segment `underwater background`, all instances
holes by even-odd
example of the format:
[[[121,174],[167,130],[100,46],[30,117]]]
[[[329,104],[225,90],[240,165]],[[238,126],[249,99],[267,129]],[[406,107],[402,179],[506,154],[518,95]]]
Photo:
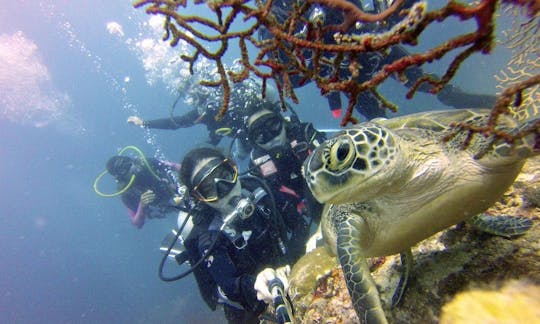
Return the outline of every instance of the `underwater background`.
[[[161,256],[159,249],[161,240],[176,223],[175,217],[147,222],[143,229],[138,230],[130,224],[126,210],[118,198],[101,198],[93,191],[93,181],[102,171],[108,158],[127,145],[135,145],[148,154],[178,162],[195,143],[206,141],[207,135],[203,126],[173,131],[157,130],[148,131],[126,124],[127,116],[135,115],[148,119],[165,117],[177,95],[173,89],[182,81],[181,64],[176,56],[183,48],[172,49],[161,41],[160,21],[132,7],[131,1],[80,0],[32,1],[3,1],[0,11],[0,323],[208,323],[225,322],[221,311],[211,312],[201,299],[192,277],[173,283],[162,283],[156,274]],[[490,56],[476,55],[464,63],[452,83],[470,92],[494,94],[497,83],[493,76],[503,69],[511,53],[500,44]],[[295,108],[302,120],[313,122],[317,128],[338,128],[339,120],[331,118],[326,101],[311,84],[296,92],[301,101]],[[381,88],[381,92],[401,108],[399,114],[446,108],[432,96],[418,92],[412,100],[405,100],[406,87],[390,79]],[[420,40],[419,51],[437,41],[441,29],[427,32]],[[448,62],[444,60],[424,67],[427,72],[442,73]],[[455,24],[442,30],[458,34],[468,29],[468,23]],[[179,104],[175,113],[180,114],[188,110],[186,104]],[[228,52],[227,62],[231,63],[239,52]],[[169,264],[166,273],[175,274],[180,270]],[[505,29],[506,19],[501,19],[499,29]],[[113,188],[111,183],[104,183],[104,190]]]

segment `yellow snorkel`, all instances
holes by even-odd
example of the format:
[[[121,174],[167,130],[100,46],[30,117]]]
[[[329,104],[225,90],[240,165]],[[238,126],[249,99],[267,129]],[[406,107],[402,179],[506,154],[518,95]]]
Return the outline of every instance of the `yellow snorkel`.
[[[122,194],[128,190],[134,182],[136,177],[135,174],[132,175],[129,181],[125,187],[121,189],[117,192],[111,194],[107,194],[102,192],[98,189],[98,184],[101,180],[108,173],[107,169],[97,176],[94,182],[93,187],[96,194],[102,197],[114,197]],[[118,153],[118,155],[122,155],[125,151],[130,150],[134,150],[140,157],[144,164],[150,172],[156,179],[160,180],[159,176],[156,174],[149,164],[146,158],[140,149],[134,146],[129,146],[122,148]]]

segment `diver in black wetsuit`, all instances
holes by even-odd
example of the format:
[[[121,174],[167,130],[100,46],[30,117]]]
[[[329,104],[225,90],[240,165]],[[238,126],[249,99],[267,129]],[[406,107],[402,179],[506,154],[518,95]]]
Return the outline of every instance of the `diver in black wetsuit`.
[[[465,92],[456,86],[448,84],[437,94],[437,99],[445,105],[457,108],[486,107],[492,107],[496,100],[496,96],[491,95],[473,94]],[[409,55],[406,49],[399,45],[391,47],[388,55],[384,56],[378,53],[365,53],[359,55],[359,62],[362,67],[359,75],[356,79],[359,84],[370,79],[376,71],[379,71],[382,66]],[[369,91],[363,91],[358,96],[355,109],[369,120],[378,117],[385,117],[385,111],[380,104],[379,100]],[[306,15],[312,21],[316,20],[326,25],[339,25],[343,20],[343,14],[339,11],[315,6]],[[367,13],[378,13],[388,8],[392,1],[388,0],[377,1],[373,0],[348,0]],[[402,18],[395,12],[384,25],[379,23],[365,24],[350,32],[359,33],[385,31],[400,21]],[[287,18],[292,7],[293,0],[279,0],[273,2],[272,11],[280,23]],[[341,116],[342,103],[339,92],[332,92],[325,95],[333,117],[337,118]],[[405,85],[410,87],[421,77],[427,74],[418,66],[411,66],[404,71],[407,81]],[[341,80],[349,79],[351,75],[346,66],[339,71]],[[294,75],[291,79],[294,87],[301,87],[307,83],[299,83],[303,79]],[[273,37],[266,29],[260,29],[259,34],[260,38],[265,39]],[[331,44],[335,43],[333,35],[325,35],[325,44]],[[429,92],[432,87],[427,84],[422,84],[418,91]],[[406,0],[402,8],[410,8],[417,0]]]
[[[143,227],[147,219],[160,218],[164,218],[169,213],[178,211],[177,207],[180,202],[180,198],[177,193],[178,191],[178,185],[171,174],[179,169],[178,164],[167,161],[158,160],[154,158],[132,158],[128,156],[117,155],[110,158],[106,164],[106,168],[109,173],[114,176],[117,181],[119,190],[123,204],[127,207],[131,223],[139,229]]]
[[[291,231],[282,218],[287,217],[287,213],[276,208],[275,200],[265,188],[264,182],[253,177],[239,177],[236,165],[219,151],[212,148],[198,148],[187,153],[182,162],[180,172],[181,181],[186,185],[191,197],[199,203],[190,211],[193,227],[184,242],[190,264],[195,265],[202,258],[206,259],[203,263],[193,269],[203,299],[212,310],[216,309],[218,303],[222,303],[226,317],[230,323],[259,323],[258,316],[266,309],[269,296],[266,283],[275,276],[287,285],[288,264],[296,261],[301,255],[291,255],[292,245],[300,243],[288,238]],[[256,279],[258,283],[255,288]]]
[[[250,168],[251,172],[266,181],[276,197],[279,204],[295,206],[296,216],[300,218],[305,216],[318,223],[322,206],[316,201],[307,188],[301,172],[302,165],[307,156],[326,139],[325,135],[315,129],[311,123],[301,122],[294,113],[289,121],[279,113],[266,110],[261,110],[249,117],[246,124],[247,132],[253,149],[250,155]],[[308,231],[304,234],[308,236]]]
[[[130,116],[126,122],[145,128],[162,129],[175,129],[192,127],[198,124],[204,124],[208,131],[210,144],[215,145],[219,144],[223,136],[227,136],[238,139],[237,145],[238,158],[244,158],[251,148],[244,130],[245,119],[256,111],[262,109],[279,110],[281,105],[269,95],[264,99],[261,96],[261,84],[254,79],[249,78],[240,83],[232,84],[231,97],[228,109],[225,115],[218,122],[215,118],[221,108],[223,95],[223,91],[221,87],[213,88],[208,88],[198,85],[192,85],[186,95],[194,108],[182,115],[152,120],[144,120],[135,116]]]

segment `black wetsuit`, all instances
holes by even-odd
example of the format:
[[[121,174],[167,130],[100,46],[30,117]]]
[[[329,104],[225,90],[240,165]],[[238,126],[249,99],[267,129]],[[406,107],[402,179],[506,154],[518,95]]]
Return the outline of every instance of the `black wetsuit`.
[[[196,107],[183,115],[166,118],[144,121],[143,126],[148,128],[165,129],[175,129],[191,127],[198,124],[202,124],[206,125],[209,136],[209,142],[213,145],[218,145],[223,136],[216,133],[219,128],[229,128],[231,133],[226,136],[234,137],[240,140],[240,145],[244,148],[251,147],[245,133],[244,128],[245,119],[260,109],[267,109],[273,111],[280,111],[279,103],[260,98],[262,90],[261,85],[250,79],[248,79],[243,82],[234,84],[231,90],[231,96],[228,109],[225,115],[218,122],[215,118],[219,112],[222,105],[223,91],[221,87],[213,89]]]
[[[289,205],[293,205],[296,211],[291,218],[298,217],[305,215],[317,222],[319,221],[321,208],[320,204],[313,198],[301,173],[302,164],[310,153],[326,139],[324,133],[316,131],[311,123],[304,123],[297,121],[285,123],[288,146],[275,148],[267,151],[259,147],[255,147],[252,152],[250,158],[250,169],[252,173],[264,179],[276,197],[278,204],[284,206]]]
[[[204,124],[207,128],[209,136],[209,142],[214,145],[217,145],[221,140],[222,136],[216,135],[216,130],[222,127],[226,127],[226,120],[216,121],[214,117],[216,115],[208,114],[200,115],[198,109],[194,108],[183,115],[151,120],[143,121],[143,127],[155,129],[168,129],[173,130],[181,128],[188,128],[200,124]]]
[[[240,238],[234,241],[220,230],[222,215],[216,210],[202,204],[198,206],[192,211],[194,227],[190,234],[184,243],[190,255],[190,264],[195,264],[212,247],[211,253],[204,262],[194,271],[202,297],[211,309],[215,309],[218,302],[218,285],[226,297],[223,303],[226,316],[230,323],[258,323],[257,317],[265,310],[267,305],[257,299],[254,284],[257,273],[268,267],[274,268],[296,261],[282,247],[288,248],[291,243],[288,239],[288,231],[280,213],[276,212],[270,195],[266,194],[259,181],[249,178],[241,178],[242,190],[253,194],[259,199],[254,199],[256,207],[253,215],[245,220],[238,220],[233,228],[239,233],[250,234],[247,240]],[[245,243],[245,247],[239,248]]]
[[[405,48],[399,45],[392,46],[386,56],[379,53],[358,53],[358,62],[362,68],[356,81],[362,83],[371,79],[375,73],[379,71],[383,65],[391,63],[410,54]],[[496,100],[495,96],[488,95],[472,94],[461,91],[458,87],[448,85],[439,92],[437,98],[444,104],[456,108],[487,107],[493,106]],[[355,109],[368,120],[379,117],[385,117],[386,113],[378,99],[370,91],[363,91],[358,95]],[[280,23],[284,22],[293,6],[293,0],[279,0],[273,2],[272,11]],[[399,16],[398,12],[388,18],[384,26],[375,24],[365,24],[363,29],[356,33],[384,31],[389,29],[403,18]],[[408,82],[404,84],[408,87],[412,86],[419,78],[425,75],[421,67],[412,65],[403,72]],[[339,11],[325,7],[325,25],[340,25],[343,20],[343,14]],[[328,101],[329,109],[333,111],[340,111],[333,116],[338,116],[342,108],[340,92],[331,92],[325,95]],[[300,87],[311,81],[303,79],[301,75],[295,75],[290,78],[294,87]],[[340,81],[350,79],[351,75],[348,67],[339,70]],[[324,44],[335,44],[333,33],[329,33],[324,36]],[[274,36],[262,27],[259,35],[263,40]],[[417,0],[406,0],[402,8],[410,8]],[[418,90],[424,92],[430,92],[431,86],[425,83]],[[356,0],[348,0],[358,7],[362,8],[360,1]],[[287,62],[286,56],[280,53],[280,60]],[[326,69],[322,65],[321,74],[328,74]],[[304,16],[309,17],[310,11]],[[312,56],[307,52],[305,56]],[[311,11],[315,10],[313,5]]]
[[[174,206],[171,200],[176,195],[176,183],[172,175],[174,171],[171,168],[155,158],[146,158],[153,172],[160,178],[158,179],[151,173],[143,162],[139,159],[134,160],[137,165],[137,170],[134,181],[127,191],[122,194],[121,199],[125,206],[134,212],[137,211],[141,195],[148,190],[152,190],[156,197],[154,201],[146,207],[145,214],[147,218],[159,218],[164,217],[167,212],[175,211]],[[120,190],[128,184],[124,182],[119,182],[118,186]]]

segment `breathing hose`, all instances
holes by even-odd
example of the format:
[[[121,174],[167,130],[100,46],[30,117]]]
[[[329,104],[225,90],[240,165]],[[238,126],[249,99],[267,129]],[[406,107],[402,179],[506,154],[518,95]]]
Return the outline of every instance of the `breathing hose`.
[[[170,245],[168,249],[161,260],[158,270],[158,274],[159,278],[163,281],[168,282],[176,281],[182,279],[193,272],[195,268],[197,268],[210,254],[213,250],[218,240],[218,237],[214,240],[209,248],[203,256],[193,265],[187,270],[183,272],[178,275],[171,277],[167,277],[163,274],[163,270],[165,262],[167,258],[173,247],[177,241],[189,219],[192,216],[189,213],[185,218],[182,224],[176,233],[175,238]]]
[[[111,194],[107,194],[102,192],[98,189],[98,184],[101,180],[108,173],[107,169],[97,176],[93,184],[93,187],[96,194],[102,197],[114,197],[122,194],[128,190],[134,182],[136,178],[135,174],[132,175],[129,181],[125,187],[116,192]],[[157,174],[154,171],[148,162],[146,158],[140,149],[135,146],[130,145],[123,148],[118,152],[118,155],[122,155],[126,151],[131,149],[135,151],[140,157],[144,164],[150,172],[157,180],[161,180]]]

